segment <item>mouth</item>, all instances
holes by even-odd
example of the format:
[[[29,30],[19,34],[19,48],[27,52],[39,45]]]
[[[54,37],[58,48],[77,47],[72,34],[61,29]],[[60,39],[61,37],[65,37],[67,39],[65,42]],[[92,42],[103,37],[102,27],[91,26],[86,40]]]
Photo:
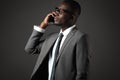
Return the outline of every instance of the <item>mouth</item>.
[[[59,18],[58,17],[54,17],[54,22],[55,24],[59,24]]]
[[[56,18],[54,18],[55,23],[58,19]]]

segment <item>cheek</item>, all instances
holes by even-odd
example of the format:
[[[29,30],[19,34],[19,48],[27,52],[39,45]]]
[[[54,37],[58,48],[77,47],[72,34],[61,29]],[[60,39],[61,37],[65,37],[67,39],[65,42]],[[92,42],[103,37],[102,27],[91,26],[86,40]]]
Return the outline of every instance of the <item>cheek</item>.
[[[59,15],[55,21],[56,24],[65,24],[69,23],[70,17],[71,16],[65,15]]]
[[[60,16],[59,15],[55,21],[55,23],[63,23],[65,21],[65,17],[61,15]]]
[[[62,16],[59,16],[59,22],[64,23],[68,21],[69,20],[68,16],[64,15],[65,16],[60,15]]]

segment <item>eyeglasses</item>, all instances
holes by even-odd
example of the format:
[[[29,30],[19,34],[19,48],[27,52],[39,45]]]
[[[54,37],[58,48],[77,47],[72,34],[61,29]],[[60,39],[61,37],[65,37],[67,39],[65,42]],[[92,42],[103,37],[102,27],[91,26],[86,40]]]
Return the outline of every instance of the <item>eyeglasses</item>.
[[[58,8],[57,6],[55,9],[55,11],[56,11],[60,14],[66,13],[71,14],[72,14],[72,12],[68,10]]]

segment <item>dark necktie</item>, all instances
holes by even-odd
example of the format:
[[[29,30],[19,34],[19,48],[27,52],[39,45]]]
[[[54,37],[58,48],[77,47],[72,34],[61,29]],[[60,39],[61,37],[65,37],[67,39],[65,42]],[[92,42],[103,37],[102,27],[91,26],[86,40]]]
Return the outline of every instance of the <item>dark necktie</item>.
[[[58,37],[58,40],[55,51],[55,55],[53,65],[52,69],[51,76],[50,80],[54,80],[55,72],[55,67],[56,61],[59,51],[60,45],[63,35],[61,32]]]

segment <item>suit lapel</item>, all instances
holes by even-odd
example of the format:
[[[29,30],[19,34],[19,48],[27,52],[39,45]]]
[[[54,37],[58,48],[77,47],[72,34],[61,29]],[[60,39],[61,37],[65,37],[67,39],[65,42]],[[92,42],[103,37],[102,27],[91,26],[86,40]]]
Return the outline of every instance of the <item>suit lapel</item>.
[[[67,35],[67,37],[64,42],[58,55],[56,62],[56,64],[59,59],[63,51],[66,46],[66,45],[70,40],[76,31],[78,29],[76,28],[77,27],[73,28],[71,32]]]
[[[42,62],[46,55],[47,55],[54,44],[54,43],[56,40],[58,36],[58,34],[55,35],[48,40],[46,44],[45,43],[43,49],[40,49],[44,51],[41,51],[41,55],[39,56],[43,56],[39,58],[42,59],[40,61]]]

